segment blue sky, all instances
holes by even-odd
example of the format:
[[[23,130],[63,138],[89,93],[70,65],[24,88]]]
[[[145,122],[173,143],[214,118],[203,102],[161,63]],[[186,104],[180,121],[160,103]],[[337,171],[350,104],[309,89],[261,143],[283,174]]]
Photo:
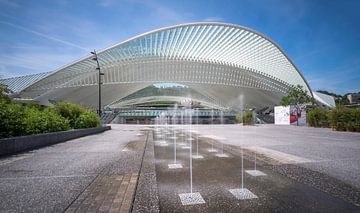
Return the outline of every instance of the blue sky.
[[[5,77],[10,77],[28,74],[51,71],[80,58],[87,55],[90,49],[102,49],[136,35],[161,27],[188,22],[207,21],[215,21],[232,23],[242,25],[256,30],[270,37],[282,47],[302,72],[314,90],[325,89],[333,92],[342,93],[360,91],[360,1],[356,0],[290,0],[265,0],[261,1],[249,0],[226,1],[198,0],[185,1],[125,0],[120,1],[110,0],[10,0],[0,0],[0,76]]]

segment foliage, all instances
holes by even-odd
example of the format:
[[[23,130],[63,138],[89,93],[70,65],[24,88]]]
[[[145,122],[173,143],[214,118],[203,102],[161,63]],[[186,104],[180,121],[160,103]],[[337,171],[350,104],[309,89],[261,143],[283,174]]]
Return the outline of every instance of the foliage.
[[[5,98],[0,98],[0,138],[11,137],[32,134],[36,134],[68,130],[72,128],[86,128],[95,127],[100,125],[100,120],[94,112],[85,110],[84,108],[78,105],[66,102],[62,102],[56,105],[54,108],[50,107],[41,106],[34,103],[20,104],[11,103],[10,101]]]
[[[0,138],[23,135],[24,134],[24,130],[25,124],[23,119],[25,115],[23,108],[21,105],[9,103],[5,100],[4,99],[0,99],[0,124],[1,122],[0,129]]]
[[[306,119],[310,126],[315,127],[327,127],[329,126],[328,117],[328,111],[322,108],[313,108],[315,109],[311,109],[306,115]]]
[[[360,132],[360,108],[355,109],[342,107],[338,107],[331,110],[327,110],[319,108],[313,109],[307,113],[307,120],[310,126],[317,127],[330,127],[338,131],[353,131]]]
[[[39,110],[39,109],[35,107],[31,107],[26,110],[26,115],[24,119],[26,125],[25,128],[25,133],[28,134],[35,134],[52,132],[69,130],[70,128],[69,121],[65,118],[58,114],[55,110],[51,108],[47,108],[44,110]]]
[[[100,125],[100,120],[96,113],[93,111],[88,110],[83,113],[77,118],[75,122],[75,126],[73,126],[77,129],[82,128],[87,128],[96,127]]]
[[[354,109],[342,107],[338,107],[330,111],[329,116],[329,120],[330,126],[334,129],[338,131],[355,131],[360,132],[360,108]]]
[[[308,94],[306,90],[304,90],[302,86],[298,85],[295,87],[291,88],[289,92],[288,91],[288,95],[283,97],[280,103],[280,105],[285,106],[292,105],[297,106],[299,105],[313,102],[313,98],[309,95]]]
[[[336,98],[335,101],[336,105],[340,107],[340,106],[349,105],[350,103],[347,97],[347,93],[346,95]]]
[[[77,119],[81,114],[85,113],[85,109],[79,105],[68,102],[62,101],[64,102],[60,102],[55,105],[55,110],[63,117],[68,119],[71,127],[74,128],[75,128],[75,123]]]
[[[249,125],[253,124],[253,113],[250,111],[245,111],[242,116],[242,120],[244,125]]]
[[[242,123],[242,114],[241,113],[237,113],[236,116],[235,121],[236,119],[236,123]]]
[[[4,100],[2,101],[9,103],[10,101],[10,97],[9,99],[8,95],[10,92],[10,90],[6,87],[8,86],[0,84],[0,100]]]

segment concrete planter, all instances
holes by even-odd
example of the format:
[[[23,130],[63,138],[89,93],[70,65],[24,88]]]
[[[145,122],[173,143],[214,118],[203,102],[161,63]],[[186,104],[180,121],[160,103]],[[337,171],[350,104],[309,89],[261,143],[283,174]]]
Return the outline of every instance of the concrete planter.
[[[51,145],[73,139],[89,135],[94,134],[100,133],[111,129],[111,126],[104,126],[100,127],[91,128],[83,129],[78,129],[66,131],[47,133],[33,135],[14,137],[10,138],[0,139],[0,156],[12,154],[45,146]]]

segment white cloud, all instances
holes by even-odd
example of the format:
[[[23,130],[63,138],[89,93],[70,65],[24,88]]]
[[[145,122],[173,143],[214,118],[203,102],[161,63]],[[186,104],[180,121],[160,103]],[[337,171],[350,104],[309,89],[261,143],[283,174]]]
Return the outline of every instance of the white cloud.
[[[23,48],[18,51],[14,51],[4,54],[0,54],[0,66],[2,70],[3,74],[2,75],[9,77],[36,73],[52,71],[72,62],[81,57],[81,52],[74,51],[70,52],[65,50],[54,50],[51,48],[40,48],[36,46],[30,46],[30,44],[27,48]]]
[[[224,22],[224,19],[220,17],[208,17],[202,20],[205,22]]]
[[[58,42],[65,45],[77,48],[82,50],[89,51],[89,50],[85,48],[71,42],[64,40],[56,38],[50,35],[49,35],[39,32],[23,27],[19,25],[4,21],[0,21],[0,23],[7,24],[5,25],[11,26],[18,29],[31,33],[36,35],[53,41]]]
[[[5,78],[9,78],[14,77],[14,75],[8,71],[6,67],[5,66],[0,64],[0,79]]]

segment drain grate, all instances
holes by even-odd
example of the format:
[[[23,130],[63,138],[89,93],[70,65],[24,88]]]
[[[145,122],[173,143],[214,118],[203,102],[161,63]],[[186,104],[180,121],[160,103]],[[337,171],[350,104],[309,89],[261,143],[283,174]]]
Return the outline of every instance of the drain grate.
[[[256,195],[249,190],[245,188],[239,188],[237,189],[230,189],[229,192],[238,199],[241,200],[250,199],[254,199],[259,198]]]
[[[193,155],[192,158],[195,159],[202,159],[205,158],[201,155]]]
[[[200,204],[204,204],[205,202],[203,198],[199,192],[195,192],[197,193],[187,193],[179,194],[179,195],[182,205],[191,205]]]
[[[226,154],[216,154],[217,157],[226,158],[230,156]]]
[[[183,168],[182,164],[168,164],[168,168],[171,169],[178,169]]]
[[[173,137],[169,137],[169,139],[178,139],[178,137],[177,137],[171,136]]]
[[[245,170],[246,173],[252,176],[266,176],[266,174],[258,170]]]

